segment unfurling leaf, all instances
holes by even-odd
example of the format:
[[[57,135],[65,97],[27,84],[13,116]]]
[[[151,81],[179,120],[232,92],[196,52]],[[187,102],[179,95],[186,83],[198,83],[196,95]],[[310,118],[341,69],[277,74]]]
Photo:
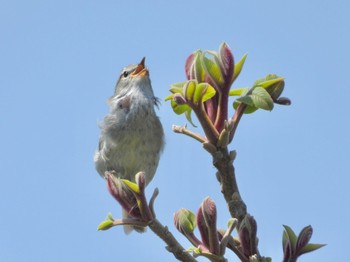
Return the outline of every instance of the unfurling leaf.
[[[182,208],[174,214],[174,223],[179,232],[186,235],[189,234],[193,232],[196,226],[196,218],[194,214],[189,210]]]
[[[192,110],[190,107],[190,110],[185,111],[185,116],[186,118],[193,127],[198,127],[193,123],[192,118],[192,113],[191,115]]]
[[[212,55],[212,59],[210,59],[208,58],[203,55],[202,58],[202,63],[205,70],[208,76],[211,81],[209,83],[213,85],[214,87],[218,89],[222,86],[223,82],[223,77],[219,66],[215,60],[215,57],[217,61],[218,59],[216,52],[212,51],[207,51],[203,54],[207,53]]]
[[[221,44],[219,50],[219,57],[220,65],[222,73],[224,76],[225,81],[228,81],[230,85],[231,85],[233,81],[234,69],[234,58],[231,50],[229,46],[225,42]]]
[[[186,104],[177,104],[175,100],[171,100],[171,105],[173,109],[174,112],[179,115],[185,113],[187,111],[191,111],[191,108]]]
[[[326,244],[314,244],[310,243],[308,244],[301,250],[300,255],[310,252],[311,252],[323,247],[324,246],[326,246]]]
[[[296,253],[300,253],[300,252],[309,242],[311,238],[313,231],[312,227],[310,225],[305,227],[304,227],[299,234],[296,245]]]
[[[106,221],[101,222],[98,227],[97,230],[107,230],[114,226],[113,221],[109,220],[104,220]]]
[[[199,83],[201,84],[197,84],[193,98],[193,102],[196,104],[198,104],[206,101],[214,96],[216,92],[215,91],[215,90],[210,84],[206,83]]]
[[[199,82],[204,82],[205,76],[205,72],[201,62],[202,51],[200,50],[198,50],[193,53],[187,58],[185,66],[185,70],[186,76],[188,80],[196,80]]]
[[[172,95],[178,93],[183,94],[183,90],[184,84],[187,82],[177,82],[179,83],[175,83],[171,85],[169,90],[172,94],[165,98],[165,101],[170,100],[172,97]]]
[[[229,91],[229,96],[241,96],[244,92],[248,93],[246,92],[250,89],[248,88],[236,88],[238,89],[233,89]]]
[[[121,179],[122,182],[130,189],[134,192],[136,193],[140,193],[140,192],[139,188],[137,184],[130,181],[131,180]]]
[[[283,234],[283,247],[285,247],[285,245],[288,241],[290,243],[292,250],[295,250],[296,243],[297,241],[297,237],[293,230],[288,226],[286,225],[284,225],[282,226],[286,229],[285,230]]]
[[[259,86],[258,87],[252,88],[253,89],[246,94],[248,95],[244,95],[235,101],[243,103],[251,107],[256,110],[257,109],[262,109],[271,111],[273,108],[274,103],[268,92],[263,88]]]
[[[192,80],[188,81],[187,81],[183,87],[183,94],[186,100],[189,101],[193,100],[193,96],[196,86],[196,81]]]
[[[114,218],[113,218],[111,213],[108,213],[108,214],[105,221],[101,222],[98,227],[97,230],[107,230],[112,227],[114,226]]]
[[[190,81],[179,83],[173,84],[169,90],[173,93],[164,100],[171,100],[171,104],[173,111],[177,114],[182,114],[184,113],[188,121],[194,126],[195,126],[192,121],[191,113],[193,108],[197,108],[202,106],[201,104],[210,99],[214,96],[216,92],[214,88],[210,84],[206,83],[199,83],[195,80],[188,80]]]
[[[254,87],[255,87],[259,86],[264,88],[269,93],[271,97],[274,101],[278,99],[282,93],[284,89],[284,78],[282,77],[280,77],[274,74],[270,74],[263,78],[258,80],[254,83]]]
[[[234,69],[234,74],[232,82],[234,82],[240,74],[243,67],[248,54],[246,54],[235,64]]]
[[[284,257],[283,261],[286,262],[292,261],[296,261],[298,257],[302,255],[303,254],[316,250],[326,245],[322,244],[313,244],[309,243],[313,231],[311,226],[307,226],[302,229],[297,238],[296,234],[293,231],[289,226],[284,225],[285,230],[283,233],[283,245]]]
[[[283,97],[279,97],[278,99],[274,101],[276,104],[285,105],[291,105],[291,100],[289,98]]]

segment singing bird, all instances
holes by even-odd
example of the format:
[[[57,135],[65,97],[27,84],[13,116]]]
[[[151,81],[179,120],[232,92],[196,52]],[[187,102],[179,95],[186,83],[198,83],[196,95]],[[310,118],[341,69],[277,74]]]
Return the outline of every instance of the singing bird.
[[[101,133],[99,141],[99,147],[95,154],[94,159],[96,169],[101,176],[105,177],[105,171],[114,171],[113,174],[119,178],[135,181],[135,174],[141,171],[145,172],[146,184],[151,181],[155,174],[164,144],[164,132],[160,121],[155,112],[155,107],[158,107],[159,99],[155,97],[152,88],[148,70],[145,66],[145,58],[143,58],[139,64],[129,65],[122,70],[116,85],[114,94],[108,101],[110,111],[104,118],[100,125]],[[130,231],[130,227],[125,227],[126,232]],[[124,212],[124,218],[128,215]],[[141,232],[140,228],[134,228]]]

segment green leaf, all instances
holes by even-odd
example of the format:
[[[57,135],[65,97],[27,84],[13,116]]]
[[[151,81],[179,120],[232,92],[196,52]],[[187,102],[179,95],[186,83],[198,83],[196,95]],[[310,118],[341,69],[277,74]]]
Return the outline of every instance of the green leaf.
[[[196,86],[194,92],[193,99],[193,103],[195,104],[199,104],[201,102],[202,98],[202,97],[204,94],[207,88],[208,83],[201,83],[197,85]]]
[[[190,107],[190,110],[186,111],[185,114],[186,118],[190,123],[192,126],[197,127],[193,122],[192,119],[192,115],[191,114],[192,110]]]
[[[174,94],[179,93],[183,95],[183,88],[186,82],[177,82],[179,83],[175,83],[171,85],[169,91],[173,94],[171,94],[165,98],[165,101],[171,100]]]
[[[248,54],[247,53],[235,64],[234,69],[234,74],[232,82],[233,83],[237,78],[240,74],[244,65],[246,59]]]
[[[196,56],[194,62],[195,60],[194,69],[195,79],[199,82],[204,82],[205,80],[205,70],[202,64],[202,58],[201,60],[202,52],[197,52]]]
[[[255,82],[253,87],[255,87],[259,86],[264,88],[269,93],[273,100],[275,100],[279,98],[279,97],[282,93],[284,89],[284,78],[282,77],[280,77],[274,74],[270,74],[263,78],[259,79]]]
[[[208,85],[206,90],[202,98],[202,102],[204,102],[210,99],[215,96],[216,92],[216,90],[211,85],[206,83]]]
[[[246,114],[252,113],[256,111],[258,109],[253,106],[247,106],[244,112]],[[251,89],[252,88],[241,88],[241,90],[236,93],[240,92],[240,95],[241,97],[247,95],[248,93]],[[234,109],[237,109],[238,105],[242,103],[240,101],[239,103],[236,99],[236,101],[234,101],[233,105]]]
[[[200,94],[200,90],[195,91],[198,85],[196,80],[191,80],[189,81],[176,83],[171,85],[170,90],[173,93],[171,94],[165,98],[166,101],[170,100],[172,108],[175,113],[179,115],[184,113],[186,117],[189,122],[195,127],[197,126],[193,123],[191,115],[192,110],[190,106],[186,104],[178,104],[173,100],[174,94],[181,94],[187,101],[191,101],[195,98],[194,97],[196,91],[196,100]],[[202,95],[202,99],[206,99],[206,100],[212,97],[213,95],[213,88],[208,87]],[[215,94],[215,89],[214,91],[214,96]],[[199,87],[202,88],[204,87]]]
[[[101,222],[98,227],[97,230],[107,230],[114,226],[113,221],[109,220],[104,220],[106,221]]]
[[[172,98],[174,94],[171,94],[169,95],[164,99],[165,101],[172,100]]]
[[[258,108],[255,108],[257,107],[247,105],[245,110],[244,113],[245,114],[250,114],[258,110]],[[234,109],[237,109],[238,105],[241,104],[240,102],[236,101],[234,101],[233,105]]]
[[[191,109],[187,104],[179,105],[175,102],[176,101],[171,100],[171,105],[173,109],[174,112],[179,115],[184,113],[189,110],[191,110]]]
[[[197,82],[192,80],[188,81],[187,81],[183,87],[183,91],[185,99],[191,101],[193,100],[193,96],[196,88]]]
[[[260,86],[266,89],[274,85],[275,84],[280,82],[284,80],[284,78],[283,77],[279,77],[275,76],[278,77],[270,80],[267,80],[254,85],[255,86]]]
[[[255,81],[253,87],[254,85],[254,87],[259,85],[261,83],[266,81],[271,80],[278,78],[279,77],[275,74],[268,74],[264,77],[260,78]]]
[[[272,99],[268,93],[264,88],[258,86],[258,87],[253,88],[253,89],[250,94],[240,97],[235,101],[241,102],[248,105],[253,107],[271,111],[272,110],[274,105]]]
[[[323,247],[324,246],[326,246],[326,244],[314,244],[310,243],[308,244],[301,250],[300,255],[310,252],[311,252]]]
[[[234,89],[230,90],[229,95],[230,96],[241,96],[243,92],[249,90],[249,88],[236,88],[238,89]]]
[[[201,83],[196,86],[193,98],[193,102],[196,104],[198,104],[202,102],[204,102],[211,98],[215,95],[215,89],[207,83]]]
[[[175,83],[171,85],[169,90],[174,94],[175,93],[179,93],[183,94],[183,88],[186,82],[177,82],[179,83]]]
[[[209,59],[203,55],[202,58],[202,62],[206,72],[212,80],[217,87],[220,87],[223,83],[223,79],[222,77],[220,68],[218,64],[216,63],[211,59]],[[209,53],[208,51],[204,53]]]
[[[114,219],[112,215],[113,214],[109,212],[107,215],[106,220],[109,220],[114,221]]]
[[[285,242],[288,241],[291,243],[292,252],[294,252],[297,240],[297,237],[293,230],[288,226],[287,225],[283,225],[283,226],[285,229],[283,236],[283,243],[285,246]]]
[[[140,192],[139,188],[137,184],[125,179],[121,179],[122,182],[130,189],[134,192],[136,193],[140,193]]]
[[[191,211],[186,209],[180,209],[182,210],[182,214],[183,215],[179,216],[181,226],[186,229],[187,232],[191,232],[191,233],[195,230],[196,226],[196,218],[195,214]]]
[[[200,248],[196,247],[191,247],[189,248],[185,251],[190,252],[192,253],[194,257],[198,257],[198,255],[202,253]]]

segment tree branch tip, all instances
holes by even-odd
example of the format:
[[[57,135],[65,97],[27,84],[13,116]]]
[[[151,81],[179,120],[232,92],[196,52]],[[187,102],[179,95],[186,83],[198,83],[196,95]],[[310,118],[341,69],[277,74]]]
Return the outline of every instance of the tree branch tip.
[[[159,193],[159,189],[157,188],[155,188],[153,193],[150,199],[149,204],[149,208],[154,219],[155,217],[156,219],[156,214],[154,208],[154,206],[155,200]]]
[[[173,125],[172,127],[172,131],[176,133],[183,134],[188,136],[200,142],[201,143],[203,143],[207,141],[207,139],[199,134],[193,132],[188,129],[186,125],[182,126]]]
[[[177,130],[181,128],[182,127],[174,124],[172,126],[172,131],[177,132]]]

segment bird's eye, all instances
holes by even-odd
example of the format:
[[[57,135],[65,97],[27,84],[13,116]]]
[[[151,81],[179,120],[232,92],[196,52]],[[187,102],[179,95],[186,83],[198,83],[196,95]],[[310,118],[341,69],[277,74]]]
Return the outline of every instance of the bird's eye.
[[[129,72],[128,71],[124,71],[122,75],[124,75],[122,76],[126,78],[129,74]]]

